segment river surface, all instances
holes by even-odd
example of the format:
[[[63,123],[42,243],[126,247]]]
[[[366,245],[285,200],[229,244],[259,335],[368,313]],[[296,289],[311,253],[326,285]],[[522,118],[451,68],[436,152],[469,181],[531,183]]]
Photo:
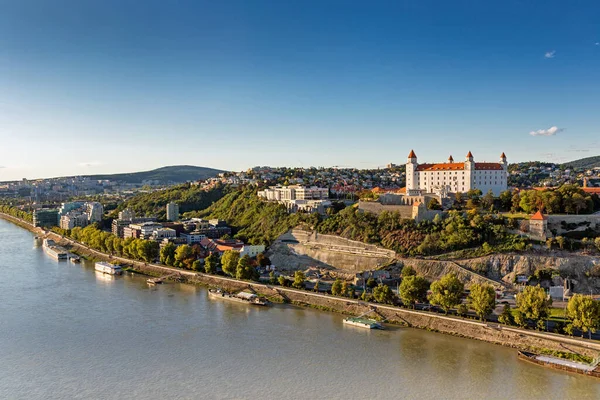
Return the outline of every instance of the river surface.
[[[600,381],[589,377],[560,373],[517,360],[515,350],[475,341],[414,329],[393,327],[384,331],[369,331],[343,325],[341,315],[282,305],[265,308],[208,299],[206,289],[196,286],[170,283],[149,288],[144,277],[128,274],[115,278],[95,272],[91,263],[76,264],[55,261],[37,247],[31,233],[0,218],[0,399],[256,399],[361,399],[384,398],[425,399],[600,399]]]

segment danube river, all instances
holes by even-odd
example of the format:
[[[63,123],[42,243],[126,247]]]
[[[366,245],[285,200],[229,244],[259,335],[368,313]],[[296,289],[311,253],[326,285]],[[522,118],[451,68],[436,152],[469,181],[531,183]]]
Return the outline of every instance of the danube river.
[[[349,399],[394,398],[417,399],[600,399],[600,381],[592,378],[560,373],[518,361],[514,350],[480,342],[406,328],[393,328],[383,331],[368,331],[342,325],[342,315],[280,305],[263,309],[241,304],[209,300],[205,288],[171,283],[150,288],[143,277],[128,274],[114,278],[97,273],[89,263],[79,265],[52,260],[35,243],[31,233],[0,219],[0,398],[5,399],[125,399],[129,398],[150,399]]]

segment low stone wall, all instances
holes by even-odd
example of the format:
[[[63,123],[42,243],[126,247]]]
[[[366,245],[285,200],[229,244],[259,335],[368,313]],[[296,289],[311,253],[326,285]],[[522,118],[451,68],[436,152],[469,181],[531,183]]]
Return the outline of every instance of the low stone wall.
[[[359,201],[358,209],[362,211],[369,212],[378,215],[384,211],[396,212],[400,214],[401,218],[408,219],[413,219],[413,205],[385,205],[378,202],[372,201]]]

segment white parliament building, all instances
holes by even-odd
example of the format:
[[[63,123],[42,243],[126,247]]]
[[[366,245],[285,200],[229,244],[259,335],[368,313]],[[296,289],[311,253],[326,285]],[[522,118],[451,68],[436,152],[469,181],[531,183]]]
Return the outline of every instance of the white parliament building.
[[[475,162],[472,153],[469,151],[464,162],[454,162],[451,155],[446,163],[426,164],[418,164],[415,152],[411,150],[406,165],[406,195],[413,195],[424,193],[436,193],[445,198],[448,193],[467,192],[472,189],[480,189],[485,195],[490,189],[496,197],[503,191],[507,190],[507,172],[508,162],[503,152],[498,163]]]

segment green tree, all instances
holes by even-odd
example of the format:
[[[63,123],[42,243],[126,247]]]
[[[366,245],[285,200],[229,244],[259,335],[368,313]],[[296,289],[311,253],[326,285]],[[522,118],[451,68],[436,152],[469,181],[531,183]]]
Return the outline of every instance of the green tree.
[[[167,263],[167,259],[175,260],[174,259],[175,255],[176,247],[173,243],[169,242],[160,250],[160,262],[167,265],[173,265]]]
[[[549,316],[549,309],[551,302],[543,288],[539,286],[526,286],[523,291],[516,296],[516,304],[517,308],[523,316],[524,319],[533,321],[536,325],[538,321],[544,321]]]
[[[481,202],[482,207],[487,210],[489,210],[492,206],[494,203],[494,196],[492,190],[490,189],[482,199]]]
[[[467,305],[463,303],[462,303],[458,305],[457,310],[457,315],[464,317],[468,314],[468,311],[469,309]]]
[[[427,208],[431,210],[441,210],[442,208],[441,204],[439,202],[436,198],[432,198],[427,205]]]
[[[377,283],[375,279],[371,277],[369,278],[368,278],[366,282],[366,286],[372,289],[377,286]]]
[[[427,293],[429,286],[429,282],[424,278],[413,275],[408,275],[410,276],[403,277],[399,289],[399,295],[404,305],[414,307],[415,302],[422,302],[426,299]]]
[[[506,325],[513,325],[514,323],[513,315],[512,315],[510,307],[508,304],[505,304],[502,313],[499,315],[498,320],[499,322]]]
[[[319,290],[319,281],[318,279],[315,283],[315,284],[313,288],[314,292],[317,292],[318,294]]]
[[[202,265],[200,260],[195,260],[192,264],[192,269],[195,271],[201,271],[202,269]]]
[[[262,253],[259,253],[256,258],[256,260],[259,266],[263,268],[267,267],[267,266],[271,265],[271,260]]]
[[[459,304],[464,291],[464,285],[457,277],[455,273],[449,273],[441,278],[441,279],[432,283],[431,288],[432,292],[429,299],[431,304],[438,305],[443,308],[446,314],[447,314],[449,310]]]
[[[252,259],[247,255],[242,256],[244,257],[239,258],[236,269],[236,279],[242,279],[246,280],[250,279],[257,280],[258,278],[258,273],[256,269],[252,264]]]
[[[515,313],[514,314],[514,321],[519,327],[524,328],[527,326],[527,321],[523,313],[517,309]]]
[[[213,253],[210,253],[205,259],[205,272],[208,274],[215,274],[217,271],[219,264],[219,258],[217,254]]]
[[[339,278],[337,278],[332,285],[331,290],[332,295],[339,296],[343,295],[344,294],[342,290],[343,284],[341,279]]]
[[[278,281],[279,285],[284,286],[288,286],[288,280],[282,275],[281,274],[278,278]]]
[[[591,338],[591,334],[596,331],[600,322],[600,310],[599,303],[590,297],[579,294],[574,294],[570,299],[567,306],[567,316],[571,321],[572,325],[576,328],[580,329],[583,333],[588,332],[590,340]]]
[[[483,322],[485,320],[485,316],[489,315],[494,309],[496,305],[496,294],[494,289],[491,285],[485,284],[475,284],[471,286],[468,301],[471,307]]]
[[[378,303],[385,304],[393,304],[394,298],[394,294],[389,286],[383,284],[379,284],[378,286],[373,289],[373,296]]]
[[[401,271],[401,275],[404,279],[404,277],[412,276],[416,275],[416,271],[409,265],[404,265]]]
[[[269,274],[269,284],[274,285],[277,283],[277,279],[274,271],[271,271]]]
[[[294,276],[294,280],[292,284],[293,287],[299,289],[304,289],[305,287],[305,274],[301,271],[295,271]]]
[[[238,262],[240,258],[240,253],[236,251],[230,250],[226,250],[223,254],[221,258],[221,262],[223,271],[228,275],[232,277],[236,276]]]
[[[176,248],[175,255],[175,265],[182,268],[191,269],[193,263],[195,259],[193,252],[192,247],[188,245],[182,245]]]

